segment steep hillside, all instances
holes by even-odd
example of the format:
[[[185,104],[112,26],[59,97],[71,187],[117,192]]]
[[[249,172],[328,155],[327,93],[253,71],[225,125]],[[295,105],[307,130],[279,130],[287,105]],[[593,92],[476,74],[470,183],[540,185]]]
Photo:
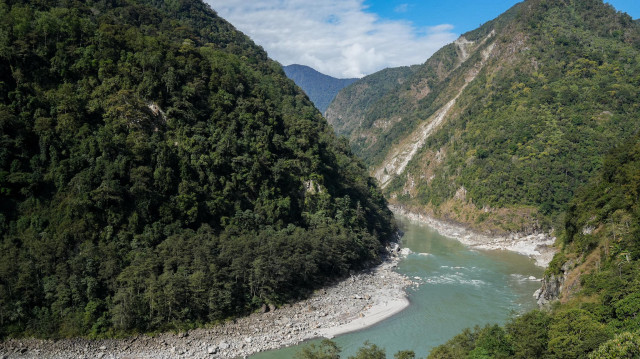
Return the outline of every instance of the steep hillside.
[[[544,290],[561,300],[548,311],[535,311],[514,319],[504,327],[492,326],[465,331],[444,345],[434,349],[429,357],[433,359],[489,357],[498,358],[593,358],[591,359],[640,358],[640,239],[640,138],[637,134],[607,155],[602,168],[591,182],[579,190],[571,202],[561,235],[563,250],[557,255],[548,271]]]
[[[357,78],[343,79],[339,79],[321,73],[308,66],[294,64],[292,65],[284,66],[284,70],[287,76],[297,84],[301,88],[302,88],[322,114],[325,112],[331,102],[340,90],[358,80]]]
[[[265,52],[199,0],[158,1],[154,0],[106,1],[9,1],[0,3],[0,335],[67,336],[82,335],[101,336],[127,331],[146,331],[202,324],[249,312],[265,304],[280,304],[299,298],[327,280],[377,260],[380,244],[391,237],[395,228],[383,197],[361,164],[351,154],[304,95]]]
[[[337,134],[347,136],[354,137],[356,132],[363,128],[372,126],[370,125],[366,126],[362,123],[365,119],[365,113],[369,106],[380,101],[388,92],[405,81],[408,76],[412,74],[417,67],[402,67],[398,68],[389,68],[378,72],[362,79],[340,91],[325,113],[327,120],[334,128]]]
[[[478,229],[497,231],[533,231],[550,228],[552,221],[557,221],[576,188],[586,183],[601,166],[603,155],[616,144],[640,128],[640,105],[636,100],[640,86],[640,28],[628,15],[617,12],[600,0],[574,1],[526,0],[477,30],[464,34],[454,43],[443,48],[399,84],[387,81],[385,93],[369,97],[365,92],[355,96],[351,90],[369,81],[368,76],[341,92],[327,111],[329,121],[339,128],[356,128],[349,134],[354,153],[362,156],[392,201],[448,219],[468,224]],[[364,104],[355,110],[348,103]]]

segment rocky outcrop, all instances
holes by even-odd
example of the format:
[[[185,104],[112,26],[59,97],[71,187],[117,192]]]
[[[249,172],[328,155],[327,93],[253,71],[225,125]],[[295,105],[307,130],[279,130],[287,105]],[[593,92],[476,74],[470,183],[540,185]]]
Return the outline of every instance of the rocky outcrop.
[[[533,294],[537,302],[540,307],[547,307],[553,302],[560,299],[563,293],[565,282],[571,270],[574,266],[574,261],[570,260],[563,264],[558,274],[547,274],[543,279],[541,288]]]
[[[543,278],[541,288],[536,291],[534,295],[539,306],[544,307],[548,305],[559,298],[564,282],[564,275],[559,275],[551,274]]]

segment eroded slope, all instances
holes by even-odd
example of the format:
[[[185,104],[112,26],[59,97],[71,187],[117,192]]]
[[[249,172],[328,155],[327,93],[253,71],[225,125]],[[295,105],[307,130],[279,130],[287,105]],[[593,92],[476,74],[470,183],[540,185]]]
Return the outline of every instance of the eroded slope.
[[[404,81],[359,110],[360,118],[349,118],[350,112],[340,112],[341,92],[330,109],[342,115],[343,122],[358,123],[350,135],[350,142],[355,153],[362,156],[391,199],[396,203],[485,230],[531,232],[549,228],[563,210],[576,189],[587,181],[602,164],[602,156],[618,142],[638,130],[639,105],[635,102],[640,87],[639,28],[628,15],[619,13],[599,0],[554,2],[530,0],[517,5],[501,16],[443,48]]]

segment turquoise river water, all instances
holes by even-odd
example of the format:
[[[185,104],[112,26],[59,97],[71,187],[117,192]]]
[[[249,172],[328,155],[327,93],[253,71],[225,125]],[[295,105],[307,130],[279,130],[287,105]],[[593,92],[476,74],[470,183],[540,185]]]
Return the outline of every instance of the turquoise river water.
[[[398,271],[412,278],[419,277],[422,284],[417,288],[410,288],[407,292],[411,305],[402,312],[369,328],[332,339],[341,347],[343,358],[354,354],[367,340],[385,349],[389,359],[399,350],[414,350],[417,357],[426,357],[433,347],[444,343],[465,328],[488,323],[503,323],[511,316],[533,309],[536,305],[532,293],[541,286],[539,280],[530,280],[531,276],[539,279],[543,273],[543,269],[535,266],[532,259],[506,251],[482,251],[472,250],[454,240],[442,236],[428,226],[419,224],[402,217],[396,217],[404,234],[401,244],[415,252],[399,263]],[[297,346],[256,354],[252,359],[271,359],[292,358],[305,343]]]

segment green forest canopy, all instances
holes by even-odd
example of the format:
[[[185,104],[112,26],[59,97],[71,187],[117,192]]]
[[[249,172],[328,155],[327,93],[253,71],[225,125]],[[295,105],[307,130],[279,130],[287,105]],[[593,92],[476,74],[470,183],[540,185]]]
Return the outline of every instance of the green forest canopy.
[[[490,229],[505,232],[527,230],[499,217],[499,212],[531,213],[540,219],[540,230],[550,230],[560,219],[576,189],[588,182],[602,165],[602,157],[620,142],[640,129],[640,104],[637,100],[640,93],[640,27],[626,14],[618,12],[601,0],[567,0],[563,1],[529,0],[518,4],[497,18],[462,36],[474,44],[466,46],[469,58],[464,58],[458,44],[446,45],[422,65],[414,66],[402,76],[389,69],[365,77],[342,91],[326,113],[338,132],[349,136],[352,148],[374,170],[380,170],[392,160],[388,156],[404,146],[417,140],[411,135],[460,94],[443,123],[429,137],[400,174],[389,182],[384,194],[402,204],[431,211],[437,215],[483,229],[490,223],[498,223]],[[455,203],[455,195],[461,188],[465,189],[465,204]],[[496,215],[485,222],[482,208],[495,210]]]
[[[380,191],[343,141],[338,141],[313,105],[264,52],[199,0],[63,1],[1,1],[0,10],[0,335],[71,336],[81,335],[102,336],[120,332],[157,330],[183,325],[197,325],[247,313],[265,303],[279,304],[298,298],[327,280],[377,259],[380,247],[396,230]]]
[[[503,328],[496,326],[467,330],[443,345],[433,350],[429,357],[434,359],[457,358],[476,358],[473,353],[488,353],[491,357],[544,358],[636,358],[640,356],[640,217],[638,195],[640,191],[640,135],[635,135],[609,153],[605,158],[603,167],[596,178],[582,188],[570,203],[560,238],[563,245],[562,252],[555,257],[548,270],[548,274],[562,275],[560,267],[569,260],[573,261],[581,275],[577,289],[563,304],[556,303],[551,311],[534,311],[512,320]]]
[[[570,296],[544,310],[535,310],[513,318],[503,326],[492,324],[465,330],[444,344],[433,349],[427,359],[521,358],[526,359],[615,359],[640,357],[640,200],[640,135],[636,134],[606,155],[603,167],[589,184],[582,187],[571,201],[562,227],[558,230],[563,247],[548,268],[547,275],[562,276],[561,267],[570,259],[581,277]],[[319,347],[307,347],[297,355],[301,358],[329,358],[328,354],[336,354],[330,358],[339,358],[339,351],[332,351],[332,343],[324,343]],[[360,352],[369,350],[372,345],[365,345]],[[398,352],[395,357],[406,355],[411,352]]]

